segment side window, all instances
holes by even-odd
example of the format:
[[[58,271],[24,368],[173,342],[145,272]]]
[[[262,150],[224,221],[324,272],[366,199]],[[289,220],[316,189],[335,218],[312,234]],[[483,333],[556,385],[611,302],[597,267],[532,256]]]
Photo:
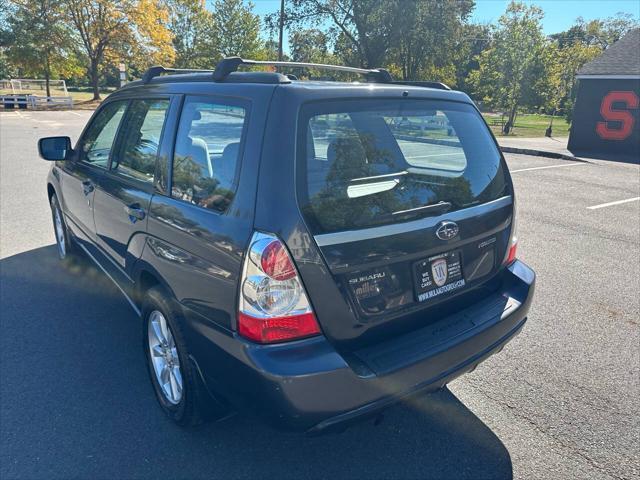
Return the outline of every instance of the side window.
[[[80,160],[87,163],[105,168],[107,167],[116,134],[121,120],[124,115],[128,101],[120,101],[108,104],[99,112],[92,122],[81,142],[80,153]]]
[[[131,178],[147,182],[153,182],[155,169],[155,163],[159,148],[161,135],[169,105],[169,100],[138,100],[132,101],[126,120],[126,125],[121,134],[122,139],[118,152],[114,157],[111,164],[111,170]]]
[[[172,196],[199,206],[223,212],[233,199],[239,162],[239,154],[246,113],[243,107],[224,105],[198,97],[188,97],[184,104],[177,134],[173,163]]]

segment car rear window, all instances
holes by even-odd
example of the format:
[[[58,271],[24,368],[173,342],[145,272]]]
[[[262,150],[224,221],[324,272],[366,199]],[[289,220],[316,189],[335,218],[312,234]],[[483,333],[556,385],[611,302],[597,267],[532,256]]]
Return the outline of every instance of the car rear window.
[[[496,199],[505,194],[506,182],[498,148],[474,106],[458,102],[402,99],[396,100],[328,102],[303,106],[299,129],[299,196],[302,209],[315,233],[326,233],[394,223],[465,208]],[[430,207],[442,202],[436,209]]]

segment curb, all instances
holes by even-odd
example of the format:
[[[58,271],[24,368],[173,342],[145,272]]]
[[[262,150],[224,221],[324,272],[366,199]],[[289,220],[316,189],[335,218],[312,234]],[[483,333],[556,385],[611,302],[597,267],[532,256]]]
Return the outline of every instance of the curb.
[[[541,156],[549,158],[569,160],[574,161],[586,161],[574,156],[561,153],[542,150],[523,148],[512,147],[508,146],[500,146],[501,151],[507,153],[525,154],[526,155]]]

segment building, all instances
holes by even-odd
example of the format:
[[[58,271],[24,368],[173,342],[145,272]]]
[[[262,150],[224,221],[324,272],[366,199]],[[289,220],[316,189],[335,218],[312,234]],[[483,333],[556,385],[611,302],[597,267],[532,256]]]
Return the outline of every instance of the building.
[[[577,74],[578,87],[568,147],[571,152],[579,156],[628,160],[640,162],[640,27],[631,31],[596,58],[582,67]]]

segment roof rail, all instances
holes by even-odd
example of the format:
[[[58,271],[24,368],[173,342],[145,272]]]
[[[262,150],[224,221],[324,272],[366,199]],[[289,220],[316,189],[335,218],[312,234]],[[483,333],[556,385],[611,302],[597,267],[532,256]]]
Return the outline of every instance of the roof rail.
[[[340,71],[360,74],[365,76],[374,81],[382,83],[392,83],[393,79],[389,72],[385,69],[367,69],[344,66],[310,63],[279,61],[263,61],[244,59],[237,57],[229,57],[219,61],[213,74],[214,81],[221,81],[231,73],[236,71],[242,65],[247,65],[252,66],[259,65],[281,67],[306,68],[313,68],[327,70]]]
[[[431,88],[445,90],[451,90],[451,88],[445,84],[440,82],[428,81],[409,81],[399,80],[391,82],[394,84],[402,85],[422,87],[427,88]]]
[[[143,75],[141,80],[145,84],[150,82],[154,78],[163,74],[177,74],[198,73],[202,73],[213,72],[213,70],[191,69],[182,69],[166,68],[162,66],[158,65],[149,68]]]
[[[224,80],[231,73],[237,71],[241,65],[247,65],[252,66],[259,65],[281,67],[306,68],[313,68],[325,70],[338,71],[361,74],[374,82],[431,88],[446,90],[452,90],[445,84],[440,82],[426,81],[415,81],[393,80],[391,75],[387,70],[382,68],[376,69],[367,69],[345,66],[298,62],[276,61],[264,61],[244,59],[240,57],[229,57],[220,61],[216,66],[215,70],[199,69],[182,69],[166,68],[162,66],[152,66],[144,73],[141,80],[145,84],[150,82],[154,78],[161,75],[166,74],[208,73],[212,73],[213,80],[217,82]],[[290,79],[297,79],[292,75],[286,75]]]

